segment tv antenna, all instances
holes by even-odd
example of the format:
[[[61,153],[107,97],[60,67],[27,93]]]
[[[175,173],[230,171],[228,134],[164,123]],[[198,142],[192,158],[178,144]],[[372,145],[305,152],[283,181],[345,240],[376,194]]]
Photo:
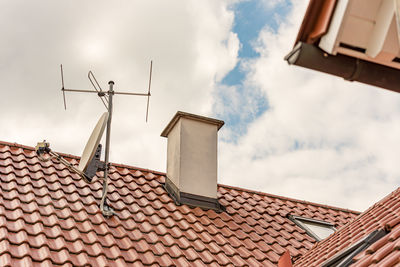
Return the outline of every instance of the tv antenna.
[[[66,110],[66,101],[65,92],[92,93],[96,93],[104,105],[107,111],[102,114],[95,127],[85,147],[78,167],[75,166],[58,154],[50,149],[50,144],[45,141],[37,143],[36,152],[41,161],[47,161],[54,158],[71,170],[79,175],[85,182],[89,183],[93,182],[93,178],[96,174],[97,171],[103,171],[104,175],[101,179],[103,183],[102,195],[100,205],[100,209],[105,217],[112,216],[116,212],[107,204],[108,182],[108,176],[110,169],[109,157],[110,149],[110,143],[111,127],[113,104],[113,95],[120,95],[143,96],[147,97],[146,118],[146,123],[148,120],[149,102],[151,94],[150,92],[152,76],[152,62],[151,60],[148,88],[147,93],[118,92],[113,90],[114,82],[110,80],[108,83],[109,87],[108,91],[103,91],[92,71],[88,71],[88,78],[95,90],[69,89],[65,88],[64,83],[64,76],[62,63],[60,66],[61,72],[61,80],[62,86],[61,90],[63,95],[64,107]],[[105,129],[106,127],[106,137],[105,158],[104,162],[100,162],[101,152],[101,146],[100,141]],[[44,154],[51,155],[45,159]]]

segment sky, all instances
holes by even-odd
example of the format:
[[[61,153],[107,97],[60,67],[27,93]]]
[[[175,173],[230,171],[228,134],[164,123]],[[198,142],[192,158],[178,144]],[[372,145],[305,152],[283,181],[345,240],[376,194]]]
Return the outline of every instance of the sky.
[[[166,172],[166,139],[159,135],[178,110],[225,120],[225,125],[219,132],[219,183],[362,211],[398,187],[400,180],[399,156],[400,144],[400,96],[392,92],[294,66],[289,66],[282,58],[291,51],[308,2],[304,0],[240,0],[112,1],[99,0],[71,1],[40,0],[36,1],[6,0],[0,2],[0,80],[2,84],[0,103],[0,140],[31,146],[44,139],[49,141],[53,150],[80,156],[93,127],[106,108],[94,94],[66,93],[67,107],[64,111],[61,89],[60,64],[64,67],[65,88],[92,89],[87,77],[88,70],[92,70],[102,88],[106,90],[109,79],[115,82],[114,90],[143,93],[147,91],[150,61],[153,60],[153,74],[148,124],[145,122],[146,98],[115,95],[111,137],[110,161]]]

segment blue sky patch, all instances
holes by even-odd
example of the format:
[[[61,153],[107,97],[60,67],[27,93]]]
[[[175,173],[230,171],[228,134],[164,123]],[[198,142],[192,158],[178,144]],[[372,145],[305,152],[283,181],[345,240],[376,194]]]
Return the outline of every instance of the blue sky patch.
[[[218,116],[226,122],[226,126],[235,134],[230,137],[234,138],[230,141],[236,141],[238,137],[246,133],[247,129],[247,125],[263,114],[268,108],[268,101],[263,93],[258,88],[248,88],[244,83],[247,74],[246,70],[241,66],[243,62],[260,57],[259,53],[254,50],[253,46],[259,35],[260,31],[266,27],[275,31],[277,30],[281,21],[288,13],[292,7],[291,3],[284,1],[277,1],[276,4],[266,4],[265,2],[257,0],[248,0],[239,2],[232,6],[235,16],[233,31],[237,34],[241,45],[238,56],[239,60],[236,66],[223,78],[219,89],[224,91],[217,94],[220,104],[224,105],[223,112],[215,110]],[[229,98],[237,98],[233,100]]]
[[[263,1],[250,0],[236,3],[233,7],[235,15],[235,20],[233,30],[237,35],[241,44],[241,48],[239,51],[239,61],[233,70],[226,75],[222,81],[222,84],[229,85],[231,86],[240,84],[245,78],[245,73],[240,66],[240,62],[244,59],[249,59],[259,57],[259,53],[253,49],[253,44],[257,39],[261,30],[266,26],[275,31],[278,29],[280,21],[288,14],[292,6],[291,4],[283,1],[270,8],[269,9]]]

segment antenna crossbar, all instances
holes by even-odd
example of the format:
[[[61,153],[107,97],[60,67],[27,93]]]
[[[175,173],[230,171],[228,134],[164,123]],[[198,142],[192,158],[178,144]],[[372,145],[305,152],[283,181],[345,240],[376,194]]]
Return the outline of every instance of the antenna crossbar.
[[[107,91],[96,91],[92,90],[74,89],[65,89],[65,88],[61,90],[67,92],[74,92],[89,93],[106,94],[109,92]],[[113,91],[112,94],[119,95],[126,95],[143,96],[152,96],[148,93],[137,93],[123,92],[119,92]]]
[[[127,95],[142,96],[151,96],[147,93],[138,93],[122,92],[114,92],[114,94],[119,95]]]
[[[91,90],[75,89],[68,89],[62,88],[64,89],[60,89],[63,91],[68,92],[74,92],[89,93],[100,93],[97,91]]]

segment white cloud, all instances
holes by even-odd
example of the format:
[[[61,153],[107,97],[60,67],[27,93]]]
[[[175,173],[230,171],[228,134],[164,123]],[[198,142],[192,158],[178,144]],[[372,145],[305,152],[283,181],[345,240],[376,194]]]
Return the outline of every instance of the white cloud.
[[[246,187],[277,194],[350,208],[363,210],[386,194],[397,188],[400,181],[400,171],[397,163],[399,158],[396,152],[400,149],[400,143],[397,139],[400,133],[400,128],[396,122],[400,114],[400,95],[391,92],[360,84],[347,82],[339,78],[289,65],[282,59],[291,49],[306,7],[307,1],[293,1],[294,8],[276,33],[266,27],[260,34],[257,50],[262,56],[250,62],[247,81],[256,85],[266,94],[270,108],[250,125],[247,134],[239,139],[237,144],[222,143],[220,161],[221,182]]]
[[[284,0],[262,0],[262,3],[265,7],[266,8],[270,9],[275,7],[279,4],[281,4],[285,2]]]
[[[66,88],[91,89],[90,84],[86,77],[88,70],[92,70],[105,90],[110,79],[115,81],[115,91],[147,92],[150,59],[154,60],[152,91],[150,103],[149,124],[145,123],[146,98],[115,96],[115,106],[113,119],[111,161],[164,171],[166,164],[166,140],[158,136],[177,110],[209,115],[212,107],[212,93],[216,82],[224,76],[235,64],[239,45],[237,36],[231,32],[234,14],[228,7],[231,3],[227,1],[81,1],[56,2],[47,0],[31,2],[10,0],[0,2],[0,31],[2,38],[0,46],[0,79],[2,83],[0,140],[15,142],[33,146],[43,138],[49,140],[54,150],[79,155],[91,131],[104,109],[99,99],[93,95],[67,94],[67,112],[63,110],[59,64],[63,63]]]

